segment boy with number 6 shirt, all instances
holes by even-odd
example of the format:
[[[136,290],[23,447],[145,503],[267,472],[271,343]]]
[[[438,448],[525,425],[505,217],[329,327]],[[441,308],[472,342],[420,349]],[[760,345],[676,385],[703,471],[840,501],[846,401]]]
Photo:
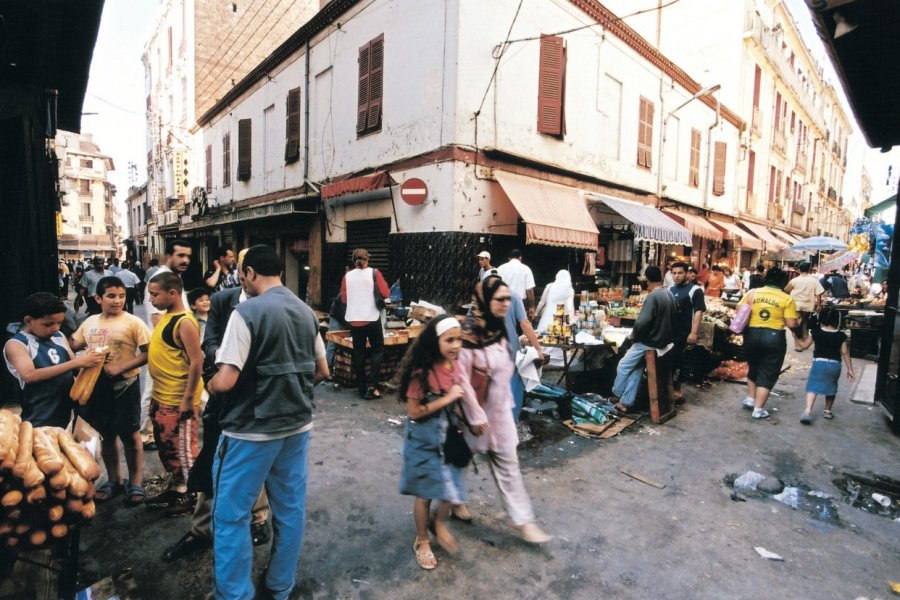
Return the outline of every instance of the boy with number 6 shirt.
[[[188,474],[199,452],[198,423],[197,408],[201,400],[203,356],[200,339],[200,328],[196,319],[185,306],[182,297],[183,285],[179,276],[171,272],[163,272],[153,276],[148,285],[148,297],[154,308],[165,311],[153,331],[149,350],[148,367],[153,383],[150,414],[160,459],[164,467],[172,476],[169,489],[145,501],[148,506],[166,508],[168,517],[192,512],[196,495],[187,492]]]

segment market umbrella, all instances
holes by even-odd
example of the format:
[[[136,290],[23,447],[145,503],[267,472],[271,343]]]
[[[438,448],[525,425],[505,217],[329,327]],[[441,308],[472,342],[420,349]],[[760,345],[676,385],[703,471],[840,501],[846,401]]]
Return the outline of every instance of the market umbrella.
[[[769,260],[785,262],[783,261],[794,261],[807,260],[810,253],[809,251],[800,251],[786,248],[781,250],[767,254],[765,258]]]
[[[803,240],[798,243],[790,247],[790,250],[811,252],[824,251],[846,250],[849,246],[836,238],[827,236],[814,236]]]

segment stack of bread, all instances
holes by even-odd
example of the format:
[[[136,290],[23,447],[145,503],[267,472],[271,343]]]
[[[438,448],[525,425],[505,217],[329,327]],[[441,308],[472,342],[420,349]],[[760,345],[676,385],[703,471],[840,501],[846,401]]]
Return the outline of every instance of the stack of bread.
[[[100,476],[100,469],[90,452],[75,440],[67,430],[56,427],[34,427],[8,410],[0,409],[0,542],[9,547],[41,547],[50,540],[64,538],[72,526],[93,517],[96,512],[93,482]]]

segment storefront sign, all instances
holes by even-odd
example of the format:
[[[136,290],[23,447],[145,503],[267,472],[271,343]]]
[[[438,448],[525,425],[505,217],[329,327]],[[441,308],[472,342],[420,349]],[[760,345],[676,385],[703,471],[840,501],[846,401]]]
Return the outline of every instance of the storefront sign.
[[[410,178],[402,183],[400,190],[401,200],[412,206],[422,205],[427,199],[428,190],[424,181],[418,178]]]
[[[310,244],[308,240],[294,240],[291,245],[290,248],[291,251],[297,253],[304,253],[309,251]]]

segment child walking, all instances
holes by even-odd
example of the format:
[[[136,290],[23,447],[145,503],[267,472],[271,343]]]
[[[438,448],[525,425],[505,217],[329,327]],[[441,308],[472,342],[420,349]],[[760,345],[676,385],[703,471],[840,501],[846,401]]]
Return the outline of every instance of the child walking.
[[[21,389],[22,419],[30,422],[36,427],[42,426],[67,427],[71,418],[72,402],[69,396],[74,380],[74,372],[81,368],[97,366],[104,358],[104,354],[88,352],[76,357],[60,329],[65,317],[65,306],[60,298],[48,292],[37,292],[24,299],[22,326],[4,346],[3,352],[7,368],[16,379]]]
[[[813,360],[807,383],[806,407],[799,421],[805,425],[810,425],[812,420],[811,414],[817,395],[825,395],[825,406],[822,418],[833,419],[832,409],[835,399],[842,367],[842,360],[846,363],[848,379],[852,381],[855,377],[846,334],[838,330],[840,319],[839,312],[827,306],[819,314],[817,323],[811,329],[811,336],[800,346],[804,350],[814,343]]]
[[[100,314],[89,316],[73,335],[73,349],[106,347],[108,351],[105,367],[86,405],[77,408],[77,413],[100,433],[102,455],[109,479],[97,488],[95,499],[99,502],[107,501],[124,492],[126,508],[142,504],[145,494],[142,486],[143,468],[143,447],[140,435],[140,384],[138,378],[140,367],[146,363],[150,332],[148,326],[139,318],[124,311],[127,289],[119,278],[108,275],[97,282],[94,300],[100,308]],[[119,471],[119,455],[117,438],[121,440],[130,478],[122,482]]]
[[[465,502],[463,470],[445,462],[443,446],[451,422],[451,414],[459,409],[459,403],[464,394],[462,387],[456,383],[458,374],[457,359],[462,345],[460,322],[445,314],[432,319],[407,352],[401,367],[399,398],[407,403],[408,418],[404,438],[403,456],[404,460],[400,484],[400,494],[415,496],[413,511],[417,533],[413,548],[418,565],[423,569],[430,570],[436,568],[437,562],[430,546],[429,530],[433,532],[439,545],[451,554],[457,550],[456,542],[444,523],[453,505]],[[432,501],[438,502],[435,511],[431,510]]]

